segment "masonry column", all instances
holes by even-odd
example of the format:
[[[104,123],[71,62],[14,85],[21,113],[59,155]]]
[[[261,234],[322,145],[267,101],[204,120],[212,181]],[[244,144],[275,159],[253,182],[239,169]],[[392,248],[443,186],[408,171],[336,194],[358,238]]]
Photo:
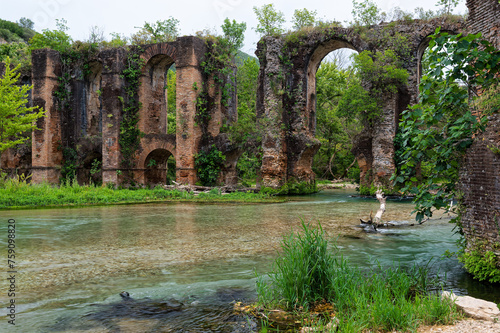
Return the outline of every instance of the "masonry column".
[[[182,37],[178,39],[178,47],[176,67],[176,124],[177,128],[176,135],[176,180],[181,183],[194,185],[197,180],[197,174],[195,168],[195,156],[198,152],[202,134],[201,129],[195,121],[196,111],[196,102],[198,94],[201,90],[203,85],[202,69],[200,65],[206,51],[206,47],[204,41],[196,37]]]
[[[285,131],[283,127],[283,100],[279,92],[283,90],[282,74],[282,67],[280,59],[283,41],[279,38],[265,37],[259,44],[256,52],[261,63],[257,93],[257,117],[263,133],[262,141],[263,153],[261,172],[262,181],[262,185],[266,187],[278,188],[282,186],[286,183],[287,169],[287,161]]]
[[[381,115],[375,123],[373,132],[372,149],[373,162],[372,163],[374,182],[377,185],[381,185],[390,188],[392,188],[390,178],[395,171],[394,154],[394,139],[396,131],[395,115],[397,108],[397,95],[392,95],[385,100]]]
[[[38,130],[34,130],[32,136],[32,183],[39,183],[45,182],[52,183],[58,183],[60,176],[60,170],[63,158],[61,146],[62,142],[61,129],[61,120],[60,113],[57,108],[53,94],[58,85],[58,78],[61,73],[60,54],[56,51],[45,49],[32,51],[32,59],[33,105],[41,107],[46,110],[45,117],[39,118],[37,122],[37,126]]]
[[[121,156],[119,143],[120,125],[122,106],[119,97],[123,96],[124,79],[120,77],[123,66],[123,61],[126,57],[126,51],[123,49],[114,49],[103,51],[101,55],[103,63],[102,84],[102,166],[103,184],[112,183],[118,185],[120,182],[119,176],[117,172],[120,168]]]

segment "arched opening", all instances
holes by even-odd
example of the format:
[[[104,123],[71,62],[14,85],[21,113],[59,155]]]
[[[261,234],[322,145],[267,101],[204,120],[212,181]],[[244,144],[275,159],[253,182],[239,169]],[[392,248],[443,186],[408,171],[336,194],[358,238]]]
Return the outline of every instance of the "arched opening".
[[[358,53],[353,47],[343,42],[332,41],[328,44],[318,48],[312,56],[308,69],[308,107],[314,117],[314,136],[320,141],[321,145],[317,152],[312,157],[312,169],[316,175],[316,179],[332,180],[349,178],[359,181],[359,167],[356,159],[351,151],[355,140],[362,129],[362,123],[355,117],[351,117],[350,113],[345,111],[346,106],[342,103],[344,96],[349,93],[349,88],[354,84],[358,84],[359,79],[353,65],[353,56]]]
[[[81,168],[78,168],[77,180],[79,184],[93,184],[99,186],[102,184],[102,154],[97,151],[91,151],[86,155],[81,164]]]
[[[168,185],[175,180],[176,174],[176,165],[175,158],[172,153],[165,149],[160,148],[156,149],[149,153],[145,160],[144,164],[145,174],[145,185],[152,186],[161,185],[165,184]]]
[[[141,79],[140,98],[142,108],[139,123],[139,129],[146,134],[175,134],[175,113],[176,79],[174,61],[171,57],[163,54],[159,54],[151,58],[146,65]]]

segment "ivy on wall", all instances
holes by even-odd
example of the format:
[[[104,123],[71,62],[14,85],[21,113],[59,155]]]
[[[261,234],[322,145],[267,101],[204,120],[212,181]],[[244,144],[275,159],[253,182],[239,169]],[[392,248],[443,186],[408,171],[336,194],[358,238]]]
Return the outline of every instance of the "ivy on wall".
[[[122,71],[121,76],[125,81],[125,96],[120,98],[123,106],[122,116],[120,124],[120,131],[119,138],[120,150],[122,157],[121,166],[125,169],[130,169],[134,166],[133,158],[139,146],[142,133],[138,128],[139,116],[139,111],[141,107],[141,103],[139,102],[138,91],[140,84],[140,77],[144,64],[144,60],[139,56],[142,49],[138,49],[130,52],[126,60],[126,65],[124,70]],[[132,175],[127,171],[126,177],[130,182]]]

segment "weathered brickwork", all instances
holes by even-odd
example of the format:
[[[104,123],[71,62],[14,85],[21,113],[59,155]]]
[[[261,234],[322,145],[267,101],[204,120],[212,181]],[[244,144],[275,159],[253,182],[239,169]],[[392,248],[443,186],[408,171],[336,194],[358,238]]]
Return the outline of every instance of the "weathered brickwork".
[[[479,135],[467,153],[461,173],[460,183],[463,194],[463,211],[461,222],[467,243],[467,251],[475,249],[493,251],[497,256],[497,267],[500,268],[500,152],[494,148],[500,148],[500,113],[490,116],[486,132]],[[484,37],[500,48],[500,4],[495,0],[468,0],[467,5],[469,9],[469,17],[467,22],[468,32],[473,33],[481,32]]]
[[[302,182],[313,182],[315,177],[312,168],[312,160],[320,145],[315,137],[316,123],[316,72],[322,60],[328,53],[341,48],[348,48],[358,51],[382,51],[387,39],[387,32],[400,34],[407,37],[410,54],[403,65],[410,75],[407,85],[400,87],[399,93],[385,97],[382,115],[373,126],[366,127],[361,135],[355,141],[354,152],[361,170],[361,181],[365,186],[373,182],[383,185],[390,185],[389,179],[395,170],[393,141],[396,133],[400,114],[410,104],[416,103],[418,94],[418,85],[420,74],[420,62],[424,51],[428,44],[428,38],[439,26],[444,31],[458,33],[464,30],[464,23],[445,19],[435,19],[428,21],[397,22],[395,26],[384,24],[373,27],[363,35],[353,29],[332,27],[327,29],[316,29],[292,38],[288,36],[266,37],[260,41],[256,52],[261,64],[257,97],[257,116],[264,131],[263,140],[263,162],[261,170],[263,186],[278,187],[292,179]]]
[[[175,42],[147,45],[140,47],[104,49],[88,61],[89,73],[84,73],[75,66],[74,76],[67,86],[71,97],[69,106],[59,107],[54,94],[59,84],[58,78],[63,74],[60,54],[52,50],[35,50],[32,55],[33,104],[46,109],[46,117],[38,119],[38,129],[33,132],[31,150],[25,148],[8,151],[2,155],[1,165],[4,170],[31,169],[33,182],[59,183],[64,160],[63,151],[69,147],[77,153],[77,178],[81,183],[91,180],[101,180],[105,183],[120,184],[125,180],[123,174],[132,175],[133,181],[142,184],[152,184],[165,183],[168,157],[173,156],[176,162],[176,178],[178,182],[193,184],[198,180],[195,168],[195,155],[203,148],[215,144],[228,158],[220,180],[235,182],[235,166],[239,153],[231,145],[226,135],[220,133],[221,124],[231,124],[237,120],[235,97],[236,90],[234,81],[216,82],[204,75],[202,64],[210,50],[205,40],[195,37],[180,37]],[[141,104],[138,127],[142,134],[131,168],[123,169],[119,140],[126,81],[122,75],[127,63],[127,58],[131,52],[139,52],[144,63],[137,95]],[[167,134],[167,72],[174,63],[176,70],[176,113],[177,134]],[[196,121],[199,93],[202,86],[211,87],[204,97],[211,101],[207,110],[206,124]],[[226,103],[221,103],[222,90],[226,83],[234,85],[233,93]],[[101,172],[97,175],[90,175],[90,170],[98,161]]]

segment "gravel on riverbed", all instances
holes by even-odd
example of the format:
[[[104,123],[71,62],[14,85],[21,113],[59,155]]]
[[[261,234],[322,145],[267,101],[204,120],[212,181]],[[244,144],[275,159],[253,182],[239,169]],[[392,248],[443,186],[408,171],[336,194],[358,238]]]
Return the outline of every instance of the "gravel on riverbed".
[[[444,325],[427,326],[423,326],[418,329],[417,333],[500,333],[500,324],[488,321],[468,319],[460,320],[454,325],[442,326]]]

